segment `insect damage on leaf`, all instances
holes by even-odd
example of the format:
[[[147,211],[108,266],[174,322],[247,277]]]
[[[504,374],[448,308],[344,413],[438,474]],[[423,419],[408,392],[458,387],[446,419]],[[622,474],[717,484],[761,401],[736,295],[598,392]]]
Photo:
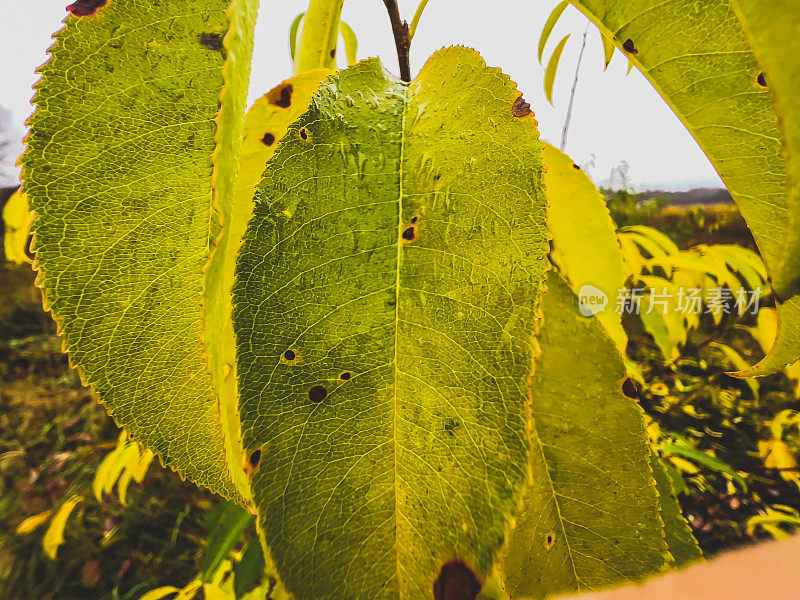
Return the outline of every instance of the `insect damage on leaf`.
[[[107,4],[107,0],[77,0],[77,1],[67,6],[65,10],[78,17],[90,16],[97,12],[98,9],[101,8]]]
[[[315,385],[309,389],[308,394],[309,399],[313,402],[316,403],[322,402],[328,395],[327,389],[323,386],[319,385]]]
[[[223,50],[223,36],[217,33],[209,32],[199,34],[199,40],[201,45],[210,50],[217,51]]]
[[[622,45],[623,49],[628,53],[634,55],[638,55],[638,50],[635,45],[632,39],[628,38]]]
[[[623,394],[629,398],[633,399],[638,400],[639,396],[639,391],[637,386],[631,377],[627,377],[622,383],[621,387]]]
[[[294,92],[293,86],[290,82],[282,86],[277,87],[267,93],[267,98],[270,103],[281,108],[287,108],[291,105],[293,90]]]
[[[482,587],[481,583],[471,569],[462,560],[454,560],[444,564],[433,586],[434,600],[475,600]]]
[[[517,97],[512,106],[512,112],[515,117],[523,117],[533,113],[530,107],[530,104],[523,99],[522,95],[521,95]]]
[[[309,138],[309,133],[307,129],[308,128],[302,127],[299,131],[299,136],[302,140],[307,141]]]

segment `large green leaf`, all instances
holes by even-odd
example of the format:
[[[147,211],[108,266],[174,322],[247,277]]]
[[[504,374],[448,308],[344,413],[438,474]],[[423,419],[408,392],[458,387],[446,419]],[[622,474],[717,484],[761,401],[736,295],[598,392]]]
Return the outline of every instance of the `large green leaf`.
[[[534,353],[534,328],[546,266],[547,239],[540,150],[535,123],[511,81],[472,51],[461,47],[436,52],[409,86],[391,78],[376,60],[365,61],[325,81],[306,114],[291,126],[266,169],[238,263],[234,299],[244,444],[261,461],[251,480],[260,523],[285,587],[299,599],[420,598],[449,596],[458,585],[474,590],[492,565],[528,475],[528,386]]]
[[[219,405],[201,342],[204,269],[220,229],[214,198],[224,218],[230,212],[242,121],[252,45],[255,0],[188,0],[180,2],[114,0],[108,3],[75,3],[63,29],[59,33],[36,89],[37,110],[31,121],[23,177],[35,217],[32,228],[45,303],[58,321],[65,346],[85,382],[92,385],[117,421],[181,474],[230,498],[244,497],[243,476],[234,479],[228,464],[237,451],[229,433],[236,430],[235,412]]]
[[[541,349],[531,387],[534,428],[533,476],[500,564],[504,585],[511,598],[540,598],[573,590],[587,591],[639,578],[668,567],[671,562],[659,517],[659,502],[649,462],[649,448],[643,424],[643,412],[635,402],[621,394],[621,383],[627,374],[621,357],[597,319],[580,316],[577,298],[560,277],[551,273],[542,305],[544,318],[539,337]]]
[[[750,228],[769,271],[775,273],[782,241],[785,236],[797,237],[800,232],[787,213],[787,167],[784,158],[778,114],[767,89],[760,85],[762,71],[747,35],[732,6],[737,0],[672,0],[571,0],[615,42],[651,81],[702,147],[726,184]],[[779,306],[780,328],[775,345],[764,360],[738,375],[745,376],[763,375],[778,370],[800,358],[800,297],[794,296]],[[781,38],[796,45],[796,29],[788,21],[796,22],[794,2],[787,1],[776,3],[754,1],[741,4],[771,29],[780,23]],[[778,110],[787,105],[796,110],[796,86],[791,88],[790,70],[797,69],[797,54],[775,39],[773,43],[792,66],[778,69],[779,89],[774,93],[784,99],[777,104]],[[772,45],[764,45],[765,53],[774,52]],[[774,57],[773,64],[784,59]]]

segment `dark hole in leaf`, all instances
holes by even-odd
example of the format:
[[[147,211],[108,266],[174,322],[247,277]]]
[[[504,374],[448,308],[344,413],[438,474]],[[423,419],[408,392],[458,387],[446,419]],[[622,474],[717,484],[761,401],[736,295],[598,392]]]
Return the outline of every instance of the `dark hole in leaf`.
[[[271,103],[282,108],[287,108],[291,105],[291,101],[293,92],[293,88],[292,84],[286,84],[269,92],[267,96],[270,103]]]
[[[199,37],[200,43],[202,45],[210,50],[218,51],[223,48],[223,36],[219,34],[215,33],[201,33]]]
[[[330,58],[333,59],[335,58],[336,54],[336,48],[332,48],[330,51]]]
[[[402,236],[403,240],[411,241],[415,239],[415,229],[412,225],[403,231]]]
[[[454,560],[444,564],[433,586],[433,592],[434,600],[475,600],[482,586],[477,577],[465,563],[459,560]]]
[[[266,132],[261,141],[267,146],[271,146],[275,141],[275,137],[272,133]]]
[[[622,45],[623,48],[627,53],[635,55],[638,54],[638,49],[636,49],[635,45],[632,39],[628,38]]]
[[[622,390],[625,396],[632,399],[639,399],[639,391],[637,386],[632,378],[628,377],[623,381],[622,386]]]
[[[580,166],[574,163],[572,164],[574,165],[572,165],[574,169],[579,170],[581,169]]]
[[[296,353],[292,350],[290,349],[285,351],[283,355],[284,359],[288,361],[293,361],[296,357]]]
[[[326,388],[320,385],[317,385],[310,388],[308,393],[309,399],[313,402],[318,403],[323,401],[327,397],[328,393]]]
[[[528,115],[532,113],[529,103],[525,101],[521,94],[520,96],[517,97],[512,106],[512,112],[515,117],[523,117]]]
[[[765,75],[763,72],[759,72],[756,78],[756,82],[759,87],[765,88],[767,87],[767,83]]]
[[[261,456],[261,450],[257,448],[249,457],[249,464],[252,470],[256,470],[260,464]]]
[[[308,139],[308,132],[306,128],[304,127],[300,129],[299,134],[301,138],[301,139],[306,140]]]
[[[553,548],[555,544],[555,534],[552,532],[548,532],[545,536],[545,550],[549,550]]]
[[[346,381],[350,379],[352,375],[349,371],[346,371],[340,374],[340,379],[344,381]]]
[[[67,6],[66,10],[76,16],[83,17],[93,15],[96,11],[107,3],[107,0],[77,0],[77,1]]]
[[[419,218],[418,216],[415,216],[409,221],[413,224],[417,222]]]

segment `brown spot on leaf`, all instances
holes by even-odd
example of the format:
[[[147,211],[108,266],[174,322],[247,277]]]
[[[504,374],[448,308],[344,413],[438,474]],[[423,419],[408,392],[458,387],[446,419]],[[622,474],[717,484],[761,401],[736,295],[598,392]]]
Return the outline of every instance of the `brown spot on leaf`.
[[[634,55],[638,55],[638,50],[635,45],[632,39],[628,38],[623,42],[622,46],[625,51],[630,54]]]
[[[475,600],[482,586],[477,577],[469,567],[462,560],[452,560],[443,565],[438,576],[433,585],[433,592],[434,600]]]
[[[623,394],[629,398],[637,400],[639,399],[639,391],[637,386],[631,377],[627,377],[622,383],[622,390]]]
[[[100,8],[107,4],[107,0],[77,0],[77,1],[67,6],[65,10],[78,17],[92,16]]]
[[[580,166],[574,163],[572,164],[573,168],[577,170],[581,170]]]
[[[315,385],[309,389],[308,393],[309,399],[313,402],[318,403],[323,401],[327,397],[328,393],[326,388],[320,385]]]
[[[412,241],[414,240],[416,236],[415,229],[412,225],[404,230],[402,234],[402,238],[407,241]]]
[[[248,455],[244,463],[243,467],[245,474],[249,477],[258,470],[261,461],[262,453],[260,449],[256,449]]]
[[[339,378],[343,381],[347,381],[351,379],[352,375],[352,373],[348,371],[345,371],[340,374]]]
[[[329,54],[331,59],[334,59],[336,56],[336,49],[335,47],[331,49]]]
[[[308,130],[304,127],[302,127],[299,131],[299,135],[302,140],[307,141],[309,137],[308,132]]]
[[[283,356],[285,360],[290,361],[291,361],[295,360],[296,356],[296,354],[293,350],[289,349],[284,352]]]
[[[763,72],[759,72],[756,78],[756,85],[759,87],[763,88],[767,88],[767,83],[765,75]]]
[[[262,137],[262,143],[267,146],[271,146],[275,141],[275,137],[272,133],[268,132]]]
[[[286,83],[275,88],[267,93],[267,98],[270,103],[281,108],[287,108],[291,105],[293,90],[293,85],[290,83]]]
[[[219,34],[215,33],[201,33],[199,37],[200,44],[210,50],[219,51],[223,49],[223,36]]]
[[[549,532],[545,535],[544,546],[546,550],[552,549],[555,545],[556,537],[554,532]]]
[[[529,103],[525,101],[521,94],[520,96],[517,97],[512,106],[512,112],[515,117],[523,117],[528,115],[532,113]]]
[[[415,216],[409,221],[413,224],[417,222],[419,218],[418,216]]]

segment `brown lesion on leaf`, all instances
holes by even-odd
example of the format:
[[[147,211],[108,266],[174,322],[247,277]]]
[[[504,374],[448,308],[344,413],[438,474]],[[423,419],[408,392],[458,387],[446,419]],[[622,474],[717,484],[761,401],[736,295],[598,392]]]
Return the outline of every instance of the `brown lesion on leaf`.
[[[521,93],[515,100],[512,106],[512,114],[516,117],[524,117],[533,113],[528,102],[526,102]]]
[[[419,219],[419,215],[412,217],[411,221],[410,219],[411,224],[415,224]]]
[[[293,91],[293,85],[290,83],[285,83],[280,85],[269,91],[266,95],[268,102],[276,106],[283,108],[287,108],[291,106]]]
[[[335,59],[336,55],[336,51],[337,51],[336,47],[335,47],[331,49],[329,55],[331,59]]]
[[[349,371],[344,371],[339,375],[339,379],[342,381],[347,381],[351,379],[352,375],[353,374]]]
[[[223,36],[217,33],[208,32],[206,33],[201,33],[199,37],[200,44],[209,50],[218,51],[223,50]]]
[[[258,470],[261,461],[262,453],[260,449],[257,449],[248,454],[243,467],[246,475],[249,477]]]
[[[287,349],[283,354],[283,358],[286,362],[290,362],[290,363],[296,360],[297,356],[296,352],[295,351],[291,349]]]
[[[756,87],[763,88],[761,89],[766,89],[767,87],[767,81],[764,72],[762,71],[757,74],[755,82]]]
[[[556,542],[556,538],[555,533],[551,531],[545,534],[544,544],[545,550],[550,550],[554,547]]]
[[[414,226],[409,226],[402,232],[401,236],[403,240],[408,241],[413,241],[416,237],[416,230]]]
[[[108,0],[77,0],[77,1],[67,6],[65,10],[78,17],[93,16],[98,10],[106,5]]]
[[[438,576],[433,585],[433,594],[434,600],[475,600],[482,587],[481,583],[475,574],[462,560],[454,559],[444,564],[441,568]]]
[[[328,391],[324,386],[320,385],[315,385],[308,390],[308,396],[311,401],[315,403],[319,403],[323,401],[328,395]]]
[[[299,137],[304,141],[308,141],[310,137],[309,130],[305,127],[301,127],[299,131]]]
[[[266,132],[262,138],[261,140],[263,144],[267,146],[271,146],[275,141],[275,135],[269,132]]]
[[[623,50],[629,54],[634,55],[638,55],[638,50],[635,45],[632,39],[628,38],[623,42],[622,46]]]
[[[575,163],[572,164],[573,168],[577,170],[581,170],[581,167]]]
[[[636,400],[640,399],[639,398],[639,391],[638,387],[631,377],[626,377],[628,378],[624,379],[621,385],[622,393],[629,398]]]

